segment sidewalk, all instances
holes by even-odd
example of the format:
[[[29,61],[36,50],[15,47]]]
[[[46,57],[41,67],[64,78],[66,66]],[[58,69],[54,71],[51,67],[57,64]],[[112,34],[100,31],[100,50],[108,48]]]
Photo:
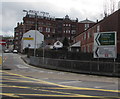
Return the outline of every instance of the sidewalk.
[[[24,62],[28,64],[30,64],[30,59],[26,56],[28,55],[22,55],[21,53],[21,60],[22,58]]]

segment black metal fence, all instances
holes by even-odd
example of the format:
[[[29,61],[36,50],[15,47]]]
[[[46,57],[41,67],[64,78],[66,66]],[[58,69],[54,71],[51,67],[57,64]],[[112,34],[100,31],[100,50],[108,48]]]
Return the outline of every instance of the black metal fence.
[[[36,51],[36,57],[43,57],[47,58],[60,59],[76,60],[87,61],[98,61],[98,59],[93,58],[93,53],[88,53],[76,52],[72,52],[61,50],[46,50],[42,51],[44,50],[40,49]],[[110,58],[106,59],[108,58],[104,59],[99,59],[100,62],[114,62],[114,59],[108,59]],[[28,58],[30,56],[33,56],[33,50],[29,50],[28,54]],[[118,54],[117,57],[116,62],[120,62],[120,54]],[[44,52],[44,55],[43,53]]]
[[[107,62],[91,61],[83,61],[75,60],[59,59],[46,58],[42,57],[32,57],[31,55],[30,60],[30,64],[33,65],[34,65],[38,67],[48,68],[53,69],[67,71],[80,73],[95,74],[99,75],[114,76],[120,77],[120,63],[116,62],[117,63],[113,62]]]

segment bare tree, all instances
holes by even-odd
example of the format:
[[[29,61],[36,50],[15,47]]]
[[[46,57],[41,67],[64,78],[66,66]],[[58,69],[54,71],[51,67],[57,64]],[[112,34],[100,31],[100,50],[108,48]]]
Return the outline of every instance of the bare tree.
[[[106,17],[115,12],[116,4],[116,0],[105,0],[104,3],[103,7],[104,9],[104,17]]]
[[[110,11],[111,15],[115,10],[116,2],[116,0],[110,0]]]

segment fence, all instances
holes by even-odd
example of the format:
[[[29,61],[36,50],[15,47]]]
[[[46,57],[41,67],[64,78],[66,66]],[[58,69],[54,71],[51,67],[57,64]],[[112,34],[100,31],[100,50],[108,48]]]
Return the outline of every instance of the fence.
[[[76,60],[60,59],[46,58],[40,57],[36,57],[30,56],[30,64],[33,65],[37,66],[38,67],[48,68],[53,69],[67,71],[80,73],[95,74],[99,75],[114,76],[120,77],[120,73],[119,75],[120,69],[120,63],[116,62],[108,62],[92,61],[84,61]]]
[[[98,60],[93,58],[93,53],[88,53],[76,52],[72,52],[61,50],[44,50],[44,57],[46,58],[61,59],[73,60],[88,61],[98,61]],[[40,50],[36,50],[36,56],[39,57],[43,57],[43,50],[42,49]],[[115,60],[113,59],[109,59],[105,58],[107,59],[99,59],[100,62],[104,62],[104,61],[108,62],[112,62]],[[29,50],[28,57],[31,56],[33,56],[33,50]],[[118,54],[117,57],[116,62],[120,62],[120,54]]]

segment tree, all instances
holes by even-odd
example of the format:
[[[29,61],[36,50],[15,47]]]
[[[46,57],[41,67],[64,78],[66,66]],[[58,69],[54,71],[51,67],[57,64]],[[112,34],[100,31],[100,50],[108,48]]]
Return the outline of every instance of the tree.
[[[63,49],[66,50],[67,50],[69,46],[69,42],[67,38],[65,37],[63,41]]]
[[[106,17],[115,12],[116,4],[116,0],[105,0],[104,3],[103,7],[104,5],[104,17]]]

